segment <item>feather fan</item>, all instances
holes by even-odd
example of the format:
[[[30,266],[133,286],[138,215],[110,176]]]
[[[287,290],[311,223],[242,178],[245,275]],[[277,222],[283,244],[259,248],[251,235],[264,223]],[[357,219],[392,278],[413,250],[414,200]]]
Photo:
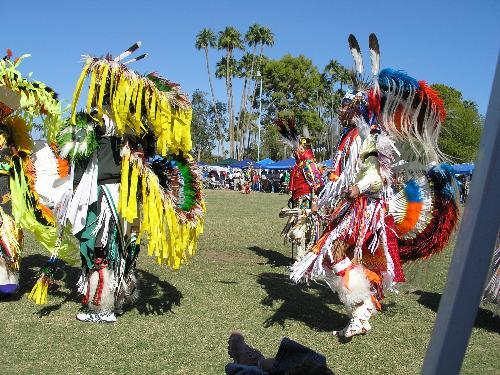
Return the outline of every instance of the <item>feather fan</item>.
[[[283,142],[294,149],[298,146],[299,138],[299,134],[296,129],[294,119],[289,119],[285,120],[283,119],[279,119],[274,122],[278,127],[279,132],[282,137]]]

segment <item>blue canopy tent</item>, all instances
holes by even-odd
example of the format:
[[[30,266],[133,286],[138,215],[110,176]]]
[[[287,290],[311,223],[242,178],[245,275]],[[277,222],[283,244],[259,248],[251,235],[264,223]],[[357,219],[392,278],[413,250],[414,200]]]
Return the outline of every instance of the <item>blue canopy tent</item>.
[[[458,164],[452,165],[452,169],[453,169],[455,174],[460,175],[469,174],[467,175],[472,175],[473,172],[475,167],[474,164],[475,163],[465,163],[461,164]]]
[[[234,168],[239,168],[243,169],[244,168],[253,167],[255,163],[253,160],[249,159],[245,159],[241,161],[239,161],[229,165],[229,167]]]
[[[238,162],[237,160],[232,158],[227,158],[229,159],[225,159],[219,162],[215,163],[215,165],[225,167],[231,166],[230,165]]]
[[[326,166],[328,168],[333,168],[333,163],[332,159],[327,159],[329,160],[326,160],[322,162],[318,163],[319,164]]]
[[[264,170],[266,166],[269,165],[273,163],[275,163],[275,161],[269,158],[265,158],[265,159],[259,161],[255,163],[255,167],[258,168],[264,168]]]
[[[291,169],[294,167],[295,163],[295,158],[291,157],[292,158],[285,159],[265,166],[264,169],[277,170],[286,170]]]

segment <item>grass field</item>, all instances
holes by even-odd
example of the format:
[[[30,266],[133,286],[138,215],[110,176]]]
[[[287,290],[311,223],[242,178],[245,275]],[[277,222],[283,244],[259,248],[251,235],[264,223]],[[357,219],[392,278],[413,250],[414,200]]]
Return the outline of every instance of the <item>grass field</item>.
[[[39,307],[24,297],[32,286],[35,273],[47,258],[40,248],[28,237],[22,267],[22,295],[0,304],[0,374],[223,374],[225,364],[230,361],[227,352],[227,338],[231,329],[238,328],[245,332],[249,343],[261,349],[266,355],[274,356],[281,337],[287,336],[325,354],[332,369],[338,374],[419,374],[433,326],[451,255],[451,248],[424,264],[414,264],[407,271],[409,282],[401,286],[398,295],[388,295],[383,304],[383,313],[372,318],[372,333],[342,344],[329,332],[344,325],[347,319],[342,306],[330,290],[318,284],[309,288],[292,284],[288,279],[286,266],[291,264],[289,247],[283,245],[279,234],[285,222],[277,214],[288,198],[284,195],[257,193],[249,195],[223,191],[208,191],[206,227],[197,253],[188,266],[176,272],[158,266],[145,254],[139,255],[138,274],[143,284],[140,300],[113,325],[96,325],[77,322],[74,317],[80,307],[80,297],[74,292],[79,269],[66,266],[64,279],[52,288],[47,306]],[[462,370],[463,374],[500,374],[500,320],[494,317],[488,308],[483,306],[479,311]]]

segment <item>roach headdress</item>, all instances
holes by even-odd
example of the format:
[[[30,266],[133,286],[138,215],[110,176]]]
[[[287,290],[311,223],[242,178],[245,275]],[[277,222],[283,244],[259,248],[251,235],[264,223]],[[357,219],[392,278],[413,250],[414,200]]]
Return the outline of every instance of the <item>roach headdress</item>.
[[[346,94],[343,101],[352,101],[362,91],[363,95],[360,112],[369,125],[376,123],[382,127],[398,144],[402,144],[403,156],[406,160],[417,160],[426,166],[430,162],[436,162],[443,158],[443,154],[439,150],[437,142],[441,126],[445,119],[446,115],[442,100],[437,93],[422,80],[416,80],[400,70],[386,68],[379,72],[380,64],[380,56],[379,43],[376,35],[372,33],[369,37],[369,42],[372,80],[370,84],[363,76],[363,65],[360,47],[355,37],[351,34],[348,39],[349,47],[354,60],[355,69],[351,75],[354,90]],[[361,103],[355,103],[358,107]]]

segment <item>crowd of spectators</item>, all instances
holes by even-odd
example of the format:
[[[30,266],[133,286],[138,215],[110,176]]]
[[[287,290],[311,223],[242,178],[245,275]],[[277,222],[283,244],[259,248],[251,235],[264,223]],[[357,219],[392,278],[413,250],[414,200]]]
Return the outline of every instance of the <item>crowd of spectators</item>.
[[[247,168],[243,169],[220,168],[215,170],[207,166],[202,168],[203,174],[204,188],[209,189],[225,189],[239,191],[246,193],[253,191],[257,191],[269,193],[281,193],[288,194],[288,189],[290,178],[290,170],[271,170]],[[457,175],[457,183],[459,190],[461,203],[465,203],[468,195],[471,175]],[[403,172],[396,174],[393,184],[394,192],[404,188],[405,182],[410,178]],[[321,170],[326,182],[329,177],[330,172],[323,166]]]
[[[210,189],[227,189],[249,193],[251,191],[258,191],[270,193],[288,193],[288,186],[290,178],[290,171],[286,170],[269,170],[248,168],[242,169],[210,169],[210,167],[203,167],[203,175],[204,187]]]

